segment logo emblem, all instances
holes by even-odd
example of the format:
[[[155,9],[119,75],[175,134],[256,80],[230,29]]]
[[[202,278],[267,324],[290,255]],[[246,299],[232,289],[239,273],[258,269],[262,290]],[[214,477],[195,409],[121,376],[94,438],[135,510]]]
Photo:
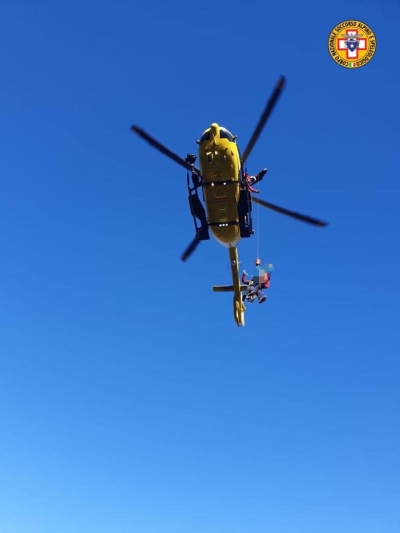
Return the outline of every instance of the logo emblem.
[[[342,22],[333,29],[329,37],[328,44],[329,53],[334,61],[339,65],[345,68],[358,68],[366,65],[372,58],[376,51],[376,38],[371,28],[362,22],[351,20]]]

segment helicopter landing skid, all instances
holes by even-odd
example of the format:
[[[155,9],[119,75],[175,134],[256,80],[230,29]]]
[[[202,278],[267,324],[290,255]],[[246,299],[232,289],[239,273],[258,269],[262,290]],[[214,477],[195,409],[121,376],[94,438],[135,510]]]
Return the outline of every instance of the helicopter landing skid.
[[[240,233],[242,238],[250,238],[254,233],[252,219],[251,215],[252,207],[250,191],[246,187],[240,191],[240,194],[238,208],[239,223],[240,229]]]
[[[188,199],[191,213],[193,218],[196,234],[197,239],[202,241],[211,239],[210,238],[208,227],[208,223],[205,210],[203,205],[201,202],[197,191],[199,187],[196,182],[197,174],[192,173],[192,180],[194,184],[194,187],[190,187],[189,180],[189,173],[187,179],[188,190],[189,194]],[[199,225],[198,220],[200,223]]]

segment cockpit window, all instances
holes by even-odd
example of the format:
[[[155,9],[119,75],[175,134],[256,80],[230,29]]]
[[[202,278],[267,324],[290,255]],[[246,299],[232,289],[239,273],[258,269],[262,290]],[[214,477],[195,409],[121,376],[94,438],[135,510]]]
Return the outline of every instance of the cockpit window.
[[[220,127],[220,138],[224,139],[228,139],[231,142],[235,142],[235,138],[234,137],[229,131],[224,128]],[[210,141],[210,130],[204,132],[200,139],[199,144],[201,144],[206,141]]]
[[[220,128],[220,138],[224,138],[229,140],[231,142],[235,142],[235,140],[233,136],[229,131],[224,128]]]
[[[200,139],[200,143],[202,143],[206,141],[210,140],[210,131],[208,131],[204,133],[203,134]]]

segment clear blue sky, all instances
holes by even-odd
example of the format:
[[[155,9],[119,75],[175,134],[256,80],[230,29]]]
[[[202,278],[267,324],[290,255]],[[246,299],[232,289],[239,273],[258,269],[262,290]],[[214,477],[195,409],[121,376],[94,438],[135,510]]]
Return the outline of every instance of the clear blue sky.
[[[400,530],[399,253],[400,9],[396,1],[283,2],[278,6],[255,0],[210,3],[150,1],[51,2],[14,0],[0,2],[1,85],[0,280],[0,527],[1,533],[396,533]],[[243,148],[280,73],[287,76],[286,90],[250,159],[249,170],[270,169],[260,188],[262,198],[330,221],[328,229],[313,228],[271,212],[260,211],[260,256],[276,266],[266,304],[249,307],[246,328],[237,329],[232,318],[230,294],[213,294],[211,285],[229,283],[228,254],[214,242],[203,243],[186,265],[179,256],[194,234],[187,202],[186,172],[134,136],[128,128],[136,122],[184,156],[196,148],[195,139],[215,120],[233,131]],[[378,40],[376,57],[359,70],[342,69],[331,60],[326,43],[334,25],[353,17],[371,26]],[[251,269],[256,256],[256,239],[240,244],[242,268]]]

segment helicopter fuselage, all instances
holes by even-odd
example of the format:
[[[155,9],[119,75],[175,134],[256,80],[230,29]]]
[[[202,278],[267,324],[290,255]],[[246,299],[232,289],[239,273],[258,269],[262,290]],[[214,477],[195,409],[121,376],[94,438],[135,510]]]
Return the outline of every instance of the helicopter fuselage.
[[[203,134],[199,142],[199,163],[202,180],[203,196],[209,227],[215,239],[222,245],[229,248],[237,246],[241,238],[238,208],[240,193],[240,177],[241,165],[239,152],[235,137],[227,130],[213,123]]]

